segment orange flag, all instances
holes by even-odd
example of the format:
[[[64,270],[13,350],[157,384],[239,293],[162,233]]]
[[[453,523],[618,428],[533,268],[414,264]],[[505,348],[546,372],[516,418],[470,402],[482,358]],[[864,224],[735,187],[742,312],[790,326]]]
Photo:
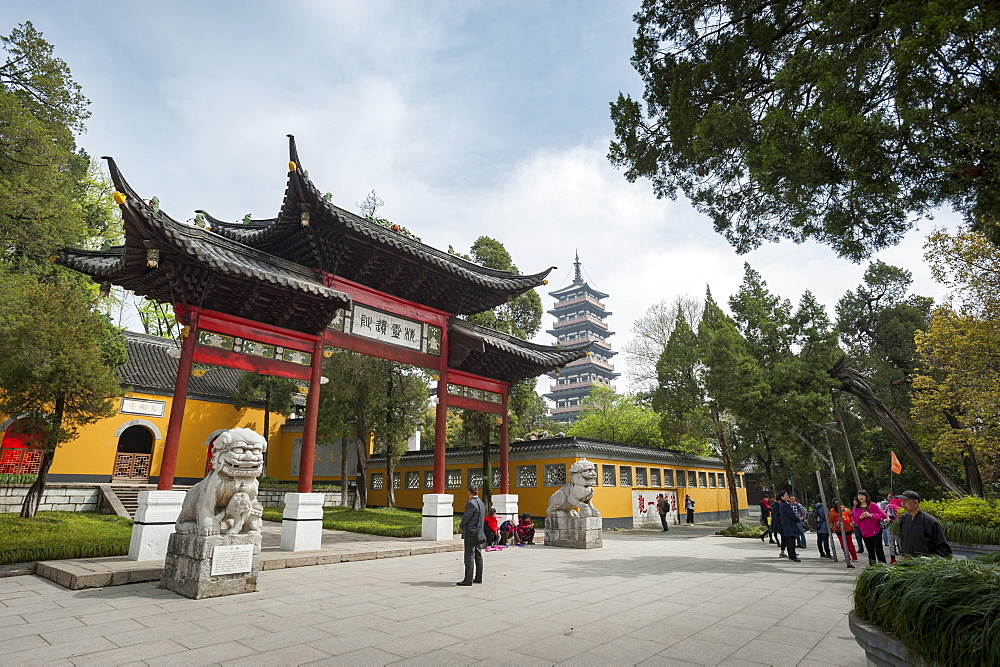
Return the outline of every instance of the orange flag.
[[[902,471],[902,466],[894,452],[891,452],[891,470],[893,473],[900,474]]]

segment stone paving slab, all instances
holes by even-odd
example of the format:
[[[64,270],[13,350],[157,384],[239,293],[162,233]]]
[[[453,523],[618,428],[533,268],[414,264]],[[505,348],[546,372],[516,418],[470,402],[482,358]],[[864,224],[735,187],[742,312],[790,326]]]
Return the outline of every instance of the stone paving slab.
[[[261,570],[273,570],[437,553],[462,550],[461,541],[424,541],[419,538],[395,538],[327,530],[323,531],[321,550],[302,552],[280,551],[280,524],[266,522],[262,531]],[[160,581],[163,570],[163,561],[132,561],[123,556],[111,557],[46,561],[37,563],[36,574],[72,590],[124,585],[143,582]],[[28,574],[27,570],[18,574]]]
[[[0,579],[0,664],[88,665],[303,664],[432,664],[799,665],[865,665],[865,656],[846,626],[855,571],[804,553],[802,563],[789,563],[759,541],[714,537],[709,526],[663,534],[652,531],[606,533],[604,549],[582,550],[537,546],[486,553],[485,584],[464,588],[454,587],[462,572],[461,552],[429,553],[420,558],[382,558],[262,571],[256,593],[192,601],[145,583],[72,591],[37,575]]]

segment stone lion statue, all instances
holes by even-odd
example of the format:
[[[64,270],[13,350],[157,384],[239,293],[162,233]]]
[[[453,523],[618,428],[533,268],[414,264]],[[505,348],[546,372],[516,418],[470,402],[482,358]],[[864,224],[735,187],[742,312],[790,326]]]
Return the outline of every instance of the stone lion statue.
[[[594,488],[599,480],[595,464],[584,458],[573,464],[569,469],[569,479],[567,483],[553,494],[549,501],[546,513],[549,516],[600,517],[600,513],[591,502],[594,495]]]
[[[178,533],[205,535],[260,533],[263,508],[257,500],[258,477],[262,474],[266,442],[262,436],[249,428],[235,428],[224,432],[215,439],[212,461],[212,469],[206,477],[187,491],[175,527]]]

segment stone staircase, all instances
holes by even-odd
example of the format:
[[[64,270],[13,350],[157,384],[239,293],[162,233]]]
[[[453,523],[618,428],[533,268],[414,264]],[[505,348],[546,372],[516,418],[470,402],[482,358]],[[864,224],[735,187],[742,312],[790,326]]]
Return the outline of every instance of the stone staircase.
[[[140,491],[156,489],[155,485],[137,483],[133,484],[112,483],[112,484],[99,484],[102,496],[101,505],[105,510],[123,517],[134,519],[138,506],[138,495]],[[187,490],[190,486],[175,486],[173,490]]]

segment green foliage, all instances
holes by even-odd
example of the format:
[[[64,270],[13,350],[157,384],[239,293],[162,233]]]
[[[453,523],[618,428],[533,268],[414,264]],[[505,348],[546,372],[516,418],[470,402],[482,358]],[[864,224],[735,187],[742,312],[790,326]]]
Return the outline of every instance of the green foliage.
[[[906,645],[912,656],[919,656],[933,664],[972,666],[993,664],[1000,651],[1000,584],[1000,557],[996,554],[959,561],[930,557],[907,558],[896,565],[875,564],[864,569],[856,578],[854,592],[855,610],[859,617],[894,635]]]
[[[368,508],[356,510],[346,507],[324,507],[323,528],[330,530],[339,530],[357,533],[404,538],[417,537],[421,536],[422,517],[420,511],[415,511],[390,508]],[[282,520],[282,510],[278,508],[264,508],[264,520],[278,522]],[[453,532],[457,534],[460,517],[455,517],[453,524]]]
[[[940,524],[947,541],[953,544],[1000,545],[1000,526],[986,526],[963,523],[957,523],[941,519]]]
[[[610,106],[616,133],[609,157],[632,180],[649,177],[658,196],[674,196],[680,188],[741,253],[769,239],[814,240],[831,245],[840,255],[857,260],[897,242],[919,216],[946,202],[964,214],[967,220],[993,230],[1000,210],[1000,154],[995,149],[993,128],[999,124],[995,72],[1000,10],[994,3],[911,0],[883,3],[789,1],[646,0],[635,17],[638,27],[632,63],[643,79],[645,105],[623,94]]]
[[[29,519],[21,518],[15,514],[0,514],[0,564],[46,560],[116,556],[127,555],[130,541],[132,521],[122,517],[85,512],[44,511]]]
[[[934,501],[930,500],[922,501],[920,505],[921,509],[936,517],[940,521],[946,521],[984,527],[1000,527],[1000,499],[988,500],[970,496],[958,499],[950,499]]]
[[[260,489],[288,489],[297,488],[299,482],[295,481],[283,481],[271,476],[263,476],[258,479]],[[339,491],[341,488],[339,483],[331,482],[319,482],[312,485],[313,491]]]
[[[760,525],[749,525],[741,523],[737,523],[726,527],[726,528],[715,533],[716,535],[728,537],[747,538],[758,538],[766,532],[765,527]]]
[[[38,476],[34,474],[20,474],[0,473],[0,486],[5,485],[23,485],[32,484]]]
[[[49,450],[74,438],[78,428],[114,414],[114,399],[123,393],[114,370],[126,361],[125,347],[120,331],[110,325],[104,317],[92,310],[89,295],[71,285],[52,283],[39,284],[26,275],[12,275],[0,283],[0,348],[5,351],[0,357],[0,413],[11,415],[28,414],[33,422],[30,427],[43,429]]]
[[[687,451],[692,442],[700,443],[699,448],[703,450],[706,434],[710,432],[706,407],[706,395],[703,380],[704,367],[701,361],[697,336],[682,313],[677,315],[673,329],[656,365],[658,384],[652,395],[652,407],[661,415],[660,427],[664,445],[669,448]]]
[[[272,413],[288,417],[294,409],[294,398],[298,393],[297,386],[292,380],[280,377],[263,375],[255,373],[244,373],[237,382],[233,396],[233,407],[238,411],[250,406],[261,407],[264,412],[263,437],[268,442],[271,434],[270,417]],[[264,451],[264,469],[267,469],[268,452]]]
[[[659,415],[652,409],[643,405],[633,396],[616,395],[610,387],[594,386],[584,403],[585,408],[580,419],[570,425],[567,435],[619,443],[655,447],[663,447],[663,442],[659,427]]]

